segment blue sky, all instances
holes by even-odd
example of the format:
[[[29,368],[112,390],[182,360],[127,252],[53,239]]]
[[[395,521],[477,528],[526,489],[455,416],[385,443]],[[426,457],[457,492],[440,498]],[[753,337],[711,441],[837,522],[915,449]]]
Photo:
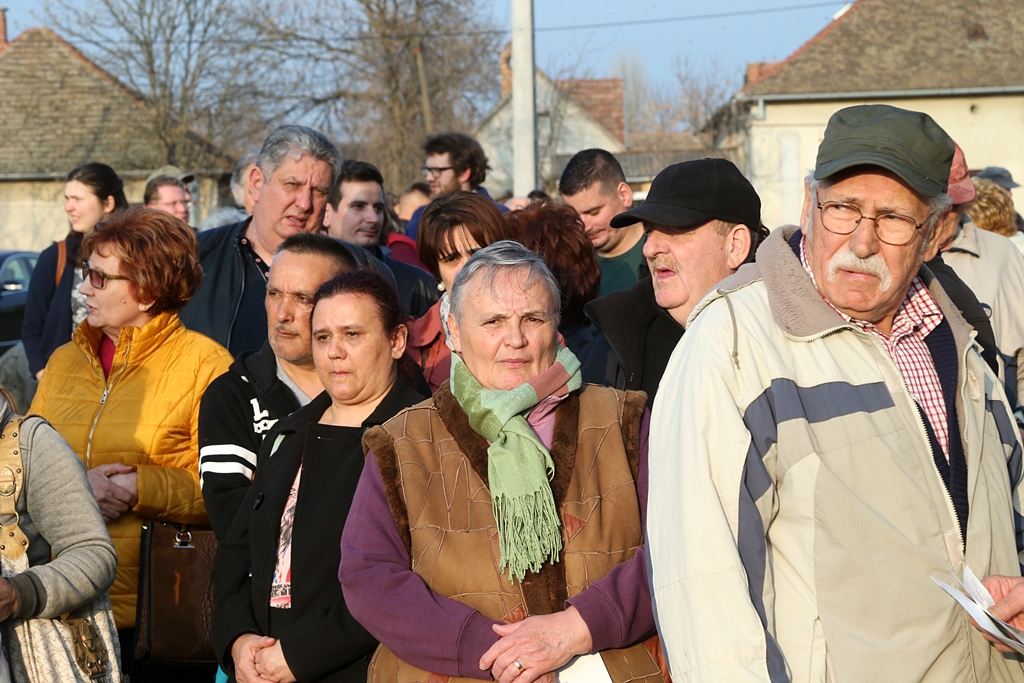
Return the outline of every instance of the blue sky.
[[[741,79],[744,65],[749,62],[782,60],[822,29],[845,4],[845,0],[719,0],[713,3],[692,0],[535,0],[536,53],[538,66],[553,73],[573,68],[581,75],[603,77],[610,75],[611,63],[622,50],[636,51],[643,59],[653,82],[667,84],[671,77],[674,58],[688,56],[692,64],[703,65],[711,57],[731,76]],[[11,39],[27,28],[41,24],[32,14],[40,15],[39,0],[2,0],[7,7],[8,33]],[[510,0],[484,0],[499,27],[510,28]],[[593,24],[613,24],[597,27]]]

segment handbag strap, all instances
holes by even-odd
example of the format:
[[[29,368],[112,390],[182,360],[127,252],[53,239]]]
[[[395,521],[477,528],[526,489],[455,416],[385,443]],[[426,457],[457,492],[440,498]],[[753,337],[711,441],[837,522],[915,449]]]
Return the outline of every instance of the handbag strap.
[[[0,526],[0,554],[11,560],[19,559],[27,550],[29,541],[19,526],[20,516],[16,509],[16,503],[23,484],[23,463],[20,445],[20,433],[24,418],[18,417],[10,420],[0,435],[0,514],[3,518],[14,517],[14,523]]]

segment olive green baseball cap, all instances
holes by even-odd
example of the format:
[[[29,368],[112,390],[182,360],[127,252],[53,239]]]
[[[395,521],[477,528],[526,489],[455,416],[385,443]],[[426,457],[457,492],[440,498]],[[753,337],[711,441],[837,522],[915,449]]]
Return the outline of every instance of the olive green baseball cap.
[[[849,168],[864,165],[878,166],[895,174],[915,190],[926,197],[934,197],[946,191],[955,149],[953,139],[926,113],[910,111],[887,105],[857,105],[838,110],[830,119],[819,147],[813,177],[822,180]]]

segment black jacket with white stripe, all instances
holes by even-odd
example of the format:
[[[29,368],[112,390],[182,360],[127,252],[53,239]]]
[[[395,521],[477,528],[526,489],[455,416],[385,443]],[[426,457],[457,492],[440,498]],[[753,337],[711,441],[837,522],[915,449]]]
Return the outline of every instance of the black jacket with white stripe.
[[[276,357],[266,341],[261,349],[240,354],[225,373],[210,384],[201,401],[199,420],[199,460],[200,482],[211,525],[219,541],[223,539],[249,487],[258,462],[256,457],[263,439],[277,422],[299,408],[300,404],[293,391],[277,377]]]

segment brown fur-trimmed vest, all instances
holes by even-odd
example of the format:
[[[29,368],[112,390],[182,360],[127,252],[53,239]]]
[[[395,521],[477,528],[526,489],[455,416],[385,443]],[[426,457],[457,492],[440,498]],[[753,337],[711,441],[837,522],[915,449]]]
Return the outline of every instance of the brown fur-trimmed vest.
[[[364,446],[375,455],[390,508],[410,555],[412,567],[433,591],[464,603],[489,618],[512,623],[530,616],[564,610],[564,600],[576,595],[620,563],[632,557],[642,541],[642,528],[635,481],[638,467],[640,426],[646,395],[584,384],[557,407],[551,453],[556,468],[551,490],[562,517],[563,548],[559,561],[515,584],[500,569],[496,525],[488,488],[487,441],[470,427],[468,417],[444,383],[431,402],[410,409],[364,435]],[[600,653],[614,683],[662,683],[664,679],[655,658],[661,651],[655,636],[646,643]],[[369,683],[440,683],[474,680],[432,674],[404,662],[381,644],[369,666]]]

